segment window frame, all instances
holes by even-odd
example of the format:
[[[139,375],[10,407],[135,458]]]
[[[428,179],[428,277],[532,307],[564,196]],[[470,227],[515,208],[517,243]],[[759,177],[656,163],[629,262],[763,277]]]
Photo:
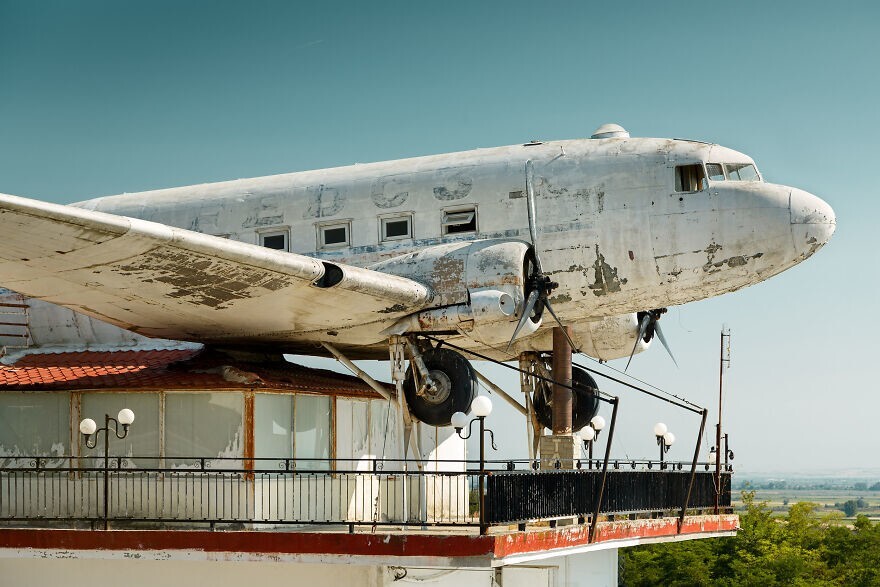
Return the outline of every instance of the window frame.
[[[477,234],[479,231],[479,219],[478,206],[475,204],[466,206],[458,206],[442,209],[441,224],[441,235],[445,237],[448,236],[454,236],[464,234]],[[449,222],[449,217],[458,214],[466,214],[471,213],[473,217],[466,222],[453,223]],[[467,225],[473,222],[473,229],[456,231],[449,231],[449,227]]]
[[[380,242],[390,242],[406,240],[410,240],[414,238],[414,233],[413,212],[406,213],[398,213],[391,215],[387,215],[379,216],[379,236]],[[400,236],[388,236],[386,229],[388,223],[402,220],[406,220],[408,230],[406,235]]]
[[[316,223],[316,241],[318,250],[331,250],[342,249],[350,247],[352,243],[352,222],[350,218],[346,220],[336,220],[329,222]],[[325,235],[327,230],[337,229],[342,227],[345,231],[345,241],[338,243],[326,243]]]
[[[258,231],[258,244],[263,247],[271,250],[275,250],[287,252],[290,252],[290,229],[287,227],[274,227],[272,228]],[[265,238],[277,237],[275,236],[282,236],[284,239],[284,248],[278,249],[271,247],[267,247],[265,244]]]
[[[702,180],[708,181],[707,174],[704,163],[701,161],[699,162],[695,162],[676,164],[673,169],[673,191],[676,193],[697,193],[702,191],[705,189]],[[683,168],[696,168],[700,170],[702,177],[697,177],[697,189],[683,189],[679,189],[679,170]],[[682,185],[681,187],[683,188],[686,186]]]

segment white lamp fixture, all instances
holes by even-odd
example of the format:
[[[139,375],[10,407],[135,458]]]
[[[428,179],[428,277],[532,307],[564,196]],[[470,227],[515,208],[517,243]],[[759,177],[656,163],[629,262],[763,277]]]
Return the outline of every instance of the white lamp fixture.
[[[464,412],[458,411],[453,414],[451,418],[451,422],[452,426],[459,430],[467,426],[468,422],[468,416]]]
[[[675,440],[675,435],[671,432],[666,432],[663,436],[664,443],[668,446],[672,446],[674,444]]]
[[[97,424],[93,419],[88,418],[81,420],[79,427],[80,432],[84,435],[89,436],[92,434],[94,434],[97,429]]]
[[[118,422],[124,426],[128,426],[132,424],[135,418],[133,411],[127,408],[124,408],[118,412],[117,418]]]
[[[479,396],[474,399],[471,405],[471,410],[476,417],[487,417],[492,411],[492,402],[487,396]]]
[[[596,430],[590,426],[585,426],[579,433],[583,441],[590,442],[594,440],[596,436]]]
[[[605,427],[606,423],[605,419],[601,416],[597,415],[592,418],[590,422],[591,427],[596,431],[601,431]]]
[[[666,424],[661,422],[659,422],[654,425],[653,430],[655,436],[660,437],[664,436],[668,432],[668,428]]]

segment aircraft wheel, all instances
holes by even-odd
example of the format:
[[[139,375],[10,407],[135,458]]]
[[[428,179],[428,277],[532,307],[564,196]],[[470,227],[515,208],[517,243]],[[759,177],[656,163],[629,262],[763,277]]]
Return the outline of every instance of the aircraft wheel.
[[[574,392],[572,409],[572,431],[575,432],[585,427],[596,414],[599,406],[598,393],[598,387],[595,381],[588,372],[577,367],[572,367],[572,373]],[[552,430],[552,407],[550,403],[552,396],[552,384],[542,381],[534,397],[534,410],[539,423],[543,426]]]
[[[450,426],[452,416],[456,411],[468,412],[472,401],[477,393],[477,379],[475,371],[467,359],[460,354],[449,349],[439,348],[426,351],[422,355],[425,365],[437,384],[419,396],[412,374],[412,365],[407,371],[406,379],[403,386],[406,399],[411,414],[424,423],[436,426]]]

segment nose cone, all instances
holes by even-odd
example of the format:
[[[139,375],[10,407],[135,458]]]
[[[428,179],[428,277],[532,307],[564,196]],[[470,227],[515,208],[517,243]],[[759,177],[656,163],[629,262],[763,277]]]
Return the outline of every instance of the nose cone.
[[[831,207],[821,199],[805,191],[792,187],[790,198],[790,219],[793,238],[796,249],[801,252],[802,258],[809,257],[829,241],[836,228],[836,217]]]

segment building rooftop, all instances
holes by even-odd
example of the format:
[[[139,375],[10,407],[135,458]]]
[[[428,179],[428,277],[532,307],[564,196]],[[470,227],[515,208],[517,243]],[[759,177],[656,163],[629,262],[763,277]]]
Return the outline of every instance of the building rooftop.
[[[381,397],[359,378],[326,370],[305,367],[284,361],[253,363],[235,359],[225,354],[203,349],[88,351],[26,354],[11,365],[0,365],[0,391],[116,389],[197,389],[202,390],[255,389],[272,389],[309,393],[377,398]]]

